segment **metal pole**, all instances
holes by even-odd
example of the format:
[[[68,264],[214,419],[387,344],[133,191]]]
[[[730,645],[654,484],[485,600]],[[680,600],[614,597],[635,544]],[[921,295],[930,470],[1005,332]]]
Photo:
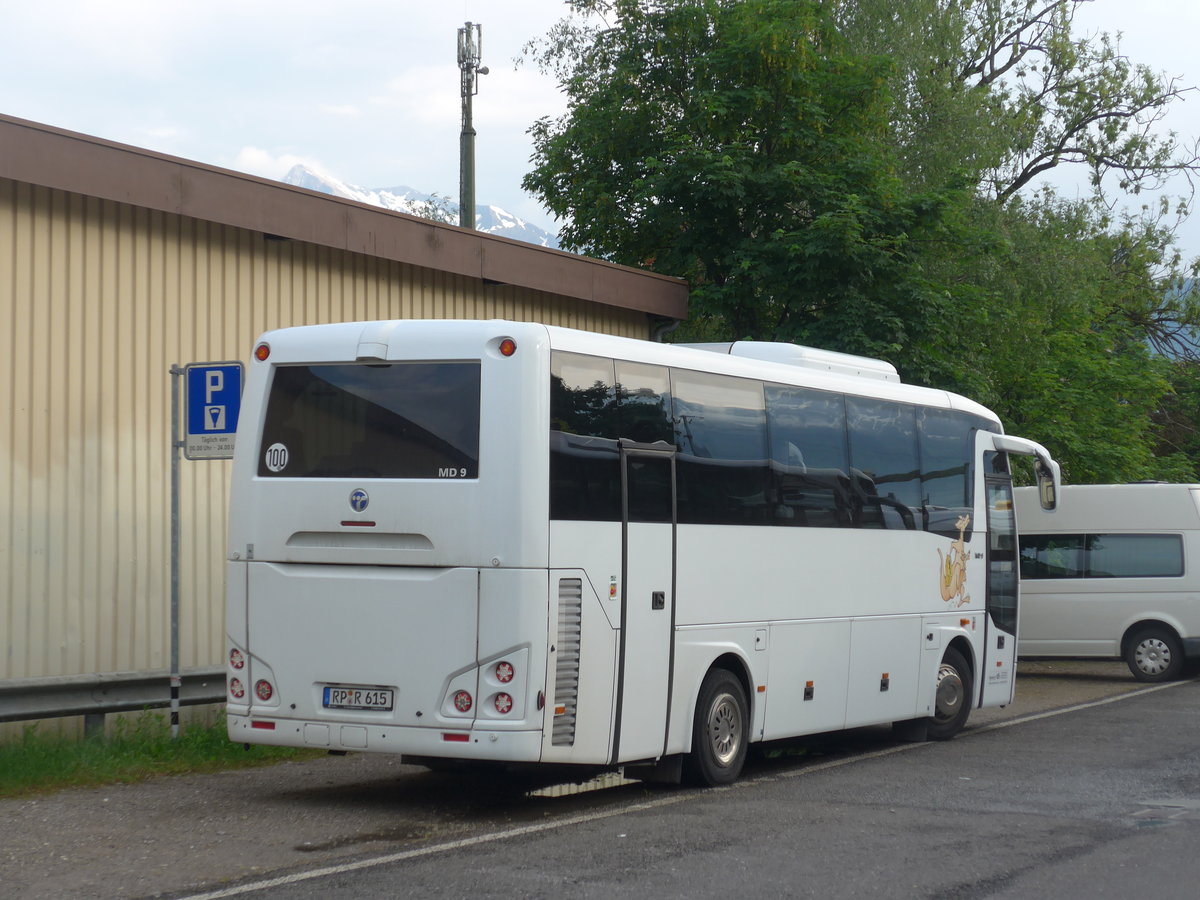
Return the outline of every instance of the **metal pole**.
[[[186,370],[176,365],[172,365],[170,371],[172,377],[171,388],[171,484],[170,617],[170,719],[172,740],[178,739],[179,729],[179,698],[182,681],[179,659],[180,554],[180,451],[183,443],[180,437],[180,379]]]
[[[464,93],[462,110],[463,124],[460,139],[460,192],[459,223],[461,227],[472,228],[476,225],[474,211],[476,206],[475,197],[474,167],[475,139],[476,133],[472,124],[472,95]]]
[[[476,132],[473,126],[473,96],[478,92],[478,74],[488,74],[488,68],[479,66],[481,55],[481,24],[468,22],[458,30],[458,62],[460,69],[460,87],[462,102],[462,128],[460,136],[460,190],[459,221],[460,227],[475,228],[475,140]]]

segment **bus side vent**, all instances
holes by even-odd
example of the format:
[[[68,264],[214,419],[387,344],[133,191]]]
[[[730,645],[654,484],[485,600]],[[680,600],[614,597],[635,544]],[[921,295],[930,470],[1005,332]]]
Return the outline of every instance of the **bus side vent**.
[[[572,746],[574,742],[576,722],[581,640],[582,581],[579,577],[559,580],[557,653],[552,744],[558,746]]]

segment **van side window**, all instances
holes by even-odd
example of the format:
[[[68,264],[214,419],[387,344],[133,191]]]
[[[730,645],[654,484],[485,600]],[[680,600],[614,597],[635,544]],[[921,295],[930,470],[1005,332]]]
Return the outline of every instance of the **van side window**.
[[[1064,578],[1083,578],[1086,570],[1084,555],[1084,535],[1049,535],[1021,534],[1020,539],[1020,570],[1022,578],[1035,579]]]
[[[1139,534],[1047,535],[1030,534],[1021,536],[1021,577],[1029,579],[1179,577],[1184,573],[1182,538],[1179,534]]]
[[[1087,554],[1088,560],[1087,578],[1140,577],[1178,577],[1184,575],[1181,535],[1163,534],[1098,534],[1088,536]]]

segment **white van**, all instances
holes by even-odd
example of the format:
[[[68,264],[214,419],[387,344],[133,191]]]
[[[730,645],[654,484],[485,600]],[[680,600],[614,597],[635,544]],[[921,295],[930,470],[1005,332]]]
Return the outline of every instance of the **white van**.
[[[1018,653],[1023,657],[1094,657],[1123,658],[1136,679],[1152,683],[1177,678],[1200,656],[1200,484],[1137,483],[1133,484],[1063,486],[1059,510],[1048,516],[1040,507],[1036,488],[1017,488],[1014,493],[1020,544],[1021,600]]]

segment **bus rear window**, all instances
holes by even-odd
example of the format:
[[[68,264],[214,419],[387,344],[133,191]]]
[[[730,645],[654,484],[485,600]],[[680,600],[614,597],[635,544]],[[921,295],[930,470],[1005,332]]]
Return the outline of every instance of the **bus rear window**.
[[[278,367],[273,377],[260,449],[258,475],[263,477],[318,478],[439,478],[472,479],[478,477],[480,410],[480,364],[476,362],[405,362],[385,364],[328,364]]]

